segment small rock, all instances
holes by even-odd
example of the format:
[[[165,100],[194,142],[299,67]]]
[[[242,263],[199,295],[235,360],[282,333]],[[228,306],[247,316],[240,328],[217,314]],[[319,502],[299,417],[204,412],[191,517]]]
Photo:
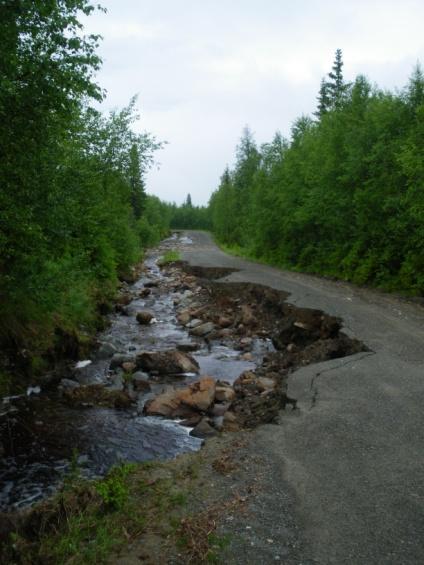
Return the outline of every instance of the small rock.
[[[185,352],[190,352],[195,351],[199,349],[199,344],[194,342],[184,342],[177,345],[177,350]]]
[[[111,343],[107,342],[103,342],[97,352],[97,357],[101,359],[106,359],[112,356],[117,352],[117,348]]]
[[[189,328],[192,329],[193,329],[203,324],[203,320],[196,318],[195,318],[185,325]]]
[[[119,367],[122,367],[123,363],[132,362],[136,361],[134,355],[125,354],[117,353],[118,354],[114,354],[111,360],[110,365],[110,369],[113,370]]]
[[[60,386],[64,389],[70,389],[77,388],[82,385],[77,382],[71,379],[63,378],[60,382]]]
[[[132,383],[135,391],[145,393],[150,391],[151,387],[149,383],[149,376],[148,374],[141,371],[138,371],[132,375]]]
[[[144,283],[144,287],[149,289],[154,288],[159,286],[159,282],[155,280],[151,280]]]
[[[194,427],[199,423],[202,418],[201,414],[193,414],[188,418],[180,422],[181,425],[187,427],[193,428]]]
[[[262,389],[263,391],[267,390],[271,390],[275,388],[275,382],[273,379],[265,377],[258,377],[257,380],[258,386],[260,390]]]
[[[231,402],[235,397],[235,392],[233,388],[232,387],[228,387],[216,386],[215,393],[215,399],[219,402]]]
[[[245,337],[241,339],[240,338],[239,344],[241,349],[248,349],[251,347],[253,339],[249,337]]]
[[[211,322],[205,322],[207,323],[203,323],[192,329],[188,332],[192,335],[201,337],[205,336],[213,331],[215,328],[214,324]]]
[[[203,439],[208,437],[212,437],[217,435],[217,431],[211,426],[207,418],[203,418],[197,425],[190,433],[191,436],[196,437]]]
[[[229,318],[222,316],[220,318],[219,316],[218,325],[222,328],[227,328],[232,325],[232,320]]]
[[[139,292],[139,296],[143,298],[149,297],[148,296],[152,293],[151,288],[145,287]]]
[[[252,353],[248,352],[246,353],[244,353],[241,357],[242,360],[247,361],[251,361],[253,360],[253,356]]]
[[[136,360],[137,368],[150,372],[157,371],[157,373],[163,375],[167,374],[198,373],[199,371],[199,366],[196,360],[187,353],[181,352],[182,351],[170,350],[172,351],[154,352],[144,352],[138,355]]]
[[[144,325],[148,325],[152,321],[154,317],[152,313],[148,311],[141,311],[136,314],[136,319],[139,324]]]
[[[107,390],[115,390],[122,391],[124,387],[124,383],[122,374],[123,374],[121,370],[119,373],[112,374],[110,377],[110,383],[107,388],[109,389]]]
[[[230,406],[230,405],[229,401],[228,403],[220,403],[214,404],[213,409],[212,407],[211,414],[214,416],[222,416],[226,413]]]
[[[182,325],[186,325],[190,322],[191,318],[190,313],[187,311],[182,311],[177,315],[177,319],[180,324]]]

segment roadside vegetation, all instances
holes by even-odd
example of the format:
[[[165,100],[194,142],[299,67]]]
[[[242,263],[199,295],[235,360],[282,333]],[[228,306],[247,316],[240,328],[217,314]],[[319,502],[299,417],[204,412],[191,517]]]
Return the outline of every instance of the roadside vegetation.
[[[170,216],[167,207],[156,198],[145,194],[144,174],[153,162],[153,153],[162,146],[152,135],[135,133],[132,127],[137,118],[134,99],[124,108],[105,115],[92,106],[104,100],[105,94],[93,78],[101,63],[96,51],[100,37],[85,35],[80,20],[97,9],[87,0],[52,2],[23,0],[19,2],[3,1],[0,7],[1,56],[0,61],[0,186],[0,345],[3,352],[10,351],[10,357],[28,372],[45,370],[47,362],[65,347],[66,337],[81,341],[95,330],[99,321],[99,306],[104,307],[114,294],[119,277],[129,277],[131,265],[140,259],[143,247],[157,242],[168,230]],[[6,367],[0,380],[7,388],[7,375],[10,370]]]
[[[424,75],[419,65],[415,68],[406,87],[400,92],[383,91],[370,83],[366,77],[358,76],[352,84],[344,81],[342,54],[338,49],[331,72],[322,80],[315,117],[302,116],[293,123],[290,140],[277,133],[272,141],[258,147],[250,130],[246,127],[237,150],[235,167],[224,170],[219,187],[211,197],[209,207],[213,230],[218,242],[237,253],[283,267],[326,275],[414,295],[423,295],[424,288]]]
[[[62,490],[51,498],[24,513],[10,516],[9,523],[3,515],[0,545],[0,562],[21,565],[58,565],[76,563],[83,565],[113,562],[118,556],[135,558],[151,563],[166,563],[169,557],[179,563],[219,563],[218,556],[228,543],[228,537],[217,534],[218,520],[228,508],[238,508],[244,501],[235,493],[231,496],[224,490],[225,499],[217,503],[213,493],[204,493],[205,478],[212,474],[217,481],[235,470],[226,468],[215,470],[225,453],[225,444],[212,444],[201,453],[185,455],[171,462],[148,462],[140,464],[123,463],[111,469],[105,478],[94,481],[83,480],[79,474],[79,468],[75,465]]]

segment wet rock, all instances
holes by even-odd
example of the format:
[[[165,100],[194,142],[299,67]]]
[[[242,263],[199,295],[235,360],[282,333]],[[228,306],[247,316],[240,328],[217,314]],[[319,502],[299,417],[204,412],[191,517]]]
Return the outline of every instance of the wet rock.
[[[121,368],[124,363],[131,363],[135,361],[135,357],[136,356],[127,354],[117,353],[118,354],[114,354],[111,360],[110,365],[110,369],[113,370],[117,368]]]
[[[117,349],[113,344],[108,342],[103,342],[100,346],[97,353],[97,357],[101,359],[106,359],[113,356],[117,351]]]
[[[58,385],[64,389],[72,389],[77,388],[81,386],[78,382],[71,379],[63,378],[62,380],[61,378],[60,385]]]
[[[180,312],[177,316],[177,319],[181,325],[186,325],[190,322],[191,318],[190,313],[187,311],[182,311],[184,312]]]
[[[191,436],[196,437],[203,439],[210,437],[216,436],[218,432],[210,424],[208,418],[203,418],[197,425],[190,433]]]
[[[194,329],[197,327],[202,325],[203,324],[203,320],[196,318],[194,318],[189,322],[185,325],[190,329]]]
[[[141,311],[136,314],[136,319],[139,324],[144,325],[148,325],[153,320],[154,316],[151,312],[147,311]]]
[[[130,293],[123,293],[118,296],[116,301],[118,305],[124,306],[128,306],[131,302],[132,301],[132,297]]]
[[[123,372],[121,371],[118,373],[112,374],[110,377],[110,384],[108,385],[108,389],[111,390],[115,390],[122,391],[124,387]]]
[[[145,412],[148,415],[158,415],[170,418],[175,418],[180,417],[188,419],[197,413],[206,411],[211,405],[214,399],[215,387],[215,382],[213,378],[209,377],[205,377],[187,387],[180,389],[172,389],[168,390],[146,403]]]
[[[211,412],[212,416],[216,416],[216,417],[220,416],[224,416],[225,414],[228,410],[230,406],[230,402],[225,402],[223,403],[218,403],[213,405]]]
[[[231,337],[232,333],[231,329],[227,328],[223,328],[223,329],[217,331],[216,336],[217,334],[217,338],[226,338]]]
[[[144,407],[144,413],[149,416],[162,416],[166,418],[182,418],[187,419],[193,416],[193,410],[181,403],[179,396],[179,391],[172,389],[173,390],[168,390],[147,402]]]
[[[151,288],[145,287],[139,292],[139,296],[143,298],[149,297],[148,296],[152,293]]]
[[[195,351],[199,349],[199,344],[194,342],[183,342],[177,345],[177,350],[185,352],[190,352]]]
[[[137,367],[135,362],[131,361],[127,361],[127,362],[122,363],[122,369],[127,373],[133,373]]]
[[[236,395],[234,389],[231,387],[220,386],[216,386],[215,393],[215,400],[219,402],[230,402],[234,399]]]
[[[216,381],[211,377],[204,377],[189,387],[180,390],[179,395],[180,401],[184,404],[198,411],[206,411],[211,405],[215,397]]]
[[[152,280],[145,282],[144,285],[145,288],[149,288],[150,289],[155,288],[159,286],[159,281],[153,280]]]
[[[252,353],[248,352],[241,355],[241,359],[245,361],[251,361],[253,360],[253,356]]]
[[[115,311],[119,313],[124,316],[129,316],[129,311],[127,307],[118,304],[118,305],[115,306]]]
[[[138,371],[132,375],[132,383],[135,391],[137,392],[141,392],[143,393],[148,392],[152,389],[151,388],[149,381],[149,376],[148,374],[141,371]]]
[[[202,418],[201,414],[194,414],[184,420],[183,419],[180,423],[182,426],[189,427],[193,428],[194,427],[200,422]]]
[[[175,350],[170,351],[158,352],[144,352],[138,355],[136,359],[137,368],[150,372],[155,371],[160,375],[187,373],[199,373],[199,366],[197,362],[192,356],[187,353]]]
[[[213,331],[214,331],[215,327],[213,323],[211,322],[206,322],[190,330],[189,334],[196,336],[201,337],[205,336]]]
[[[231,326],[232,325],[232,321],[231,319],[227,317],[221,316],[218,320],[218,325],[222,328],[227,328]]]
[[[245,337],[241,339],[240,338],[239,344],[241,349],[243,350],[250,349],[252,345],[252,341],[253,341],[251,337]]]
[[[70,404],[83,406],[92,405],[107,407],[113,407],[119,409],[125,409],[130,407],[132,402],[128,395],[125,392],[116,390],[110,390],[100,385],[89,385],[71,389],[64,390],[64,396]]]

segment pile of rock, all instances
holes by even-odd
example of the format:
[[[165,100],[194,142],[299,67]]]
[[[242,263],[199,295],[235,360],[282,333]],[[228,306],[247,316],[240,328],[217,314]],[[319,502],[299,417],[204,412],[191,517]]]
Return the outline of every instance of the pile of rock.
[[[252,372],[245,372],[235,381],[234,386],[222,381],[216,381],[211,377],[205,376],[188,387],[178,389],[170,388],[146,403],[144,410],[146,415],[157,416],[174,419],[182,419],[181,424],[193,427],[191,434],[200,437],[207,437],[213,435],[222,430],[233,431],[243,428],[252,428],[262,423],[274,421],[277,417],[279,410],[285,405],[286,395],[278,374],[271,373],[267,376],[258,376]]]
[[[206,437],[214,435],[225,427],[225,420],[234,421],[233,416],[227,416],[232,401],[235,397],[234,389],[228,383],[217,381],[211,377],[206,376],[187,387],[176,389],[169,389],[146,403],[144,410],[146,415],[157,416],[174,419],[180,419],[182,424],[193,428],[191,434],[197,437]]]

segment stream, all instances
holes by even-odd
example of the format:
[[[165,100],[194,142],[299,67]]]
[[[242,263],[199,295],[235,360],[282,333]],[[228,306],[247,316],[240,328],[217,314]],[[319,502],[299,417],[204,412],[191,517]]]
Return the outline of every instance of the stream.
[[[148,398],[163,391],[170,383],[163,379],[152,379],[150,393],[134,395],[133,408],[123,410],[91,406],[71,407],[63,401],[59,390],[41,390],[37,387],[29,388],[26,395],[3,398],[0,402],[0,463],[0,510],[7,511],[24,508],[52,494],[59,488],[67,474],[77,466],[82,477],[97,478],[103,476],[111,466],[122,461],[138,462],[171,459],[179,454],[200,449],[203,441],[190,435],[190,428],[182,427],[178,422],[142,415],[143,407]],[[176,303],[189,305],[194,295],[190,290],[172,291],[172,278],[161,272],[156,262],[167,249],[183,249],[191,244],[191,239],[175,234],[146,256],[145,269],[138,281],[127,287],[133,300],[121,311],[110,315],[110,326],[97,337],[100,345],[91,358],[78,363],[73,368],[72,378],[80,384],[101,384],[111,389],[123,389],[123,373],[109,368],[113,354],[136,354],[142,351],[167,350],[196,341],[198,350],[193,354],[200,366],[200,376],[205,374],[232,382],[245,370],[253,369],[259,362],[267,347],[266,343],[258,343],[251,361],[242,360],[239,352],[222,343],[207,344],[203,339],[189,336],[188,331],[176,322]],[[141,327],[136,318],[137,312],[148,309],[154,316],[153,323]],[[188,374],[178,378],[178,386],[183,386],[198,379],[198,375]],[[146,298],[140,297],[140,291],[148,285],[152,293]]]

